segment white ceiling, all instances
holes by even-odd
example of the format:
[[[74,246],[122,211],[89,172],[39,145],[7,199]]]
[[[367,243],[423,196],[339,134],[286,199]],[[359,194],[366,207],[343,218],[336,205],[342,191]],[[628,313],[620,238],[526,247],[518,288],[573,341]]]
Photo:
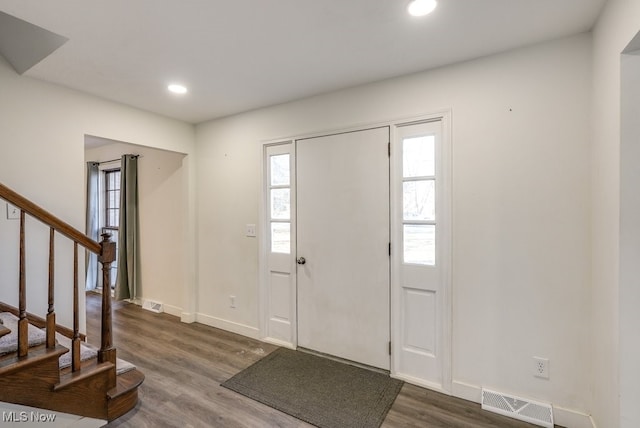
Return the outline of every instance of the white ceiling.
[[[69,39],[64,45],[26,72],[27,76],[52,82],[167,116],[194,123],[352,86],[437,67],[590,30],[606,0],[440,0],[435,12],[427,17],[413,18],[406,13],[407,0],[82,0],[0,0],[0,10]],[[175,96],[166,91],[167,84],[174,81],[186,84],[190,92],[184,96]]]

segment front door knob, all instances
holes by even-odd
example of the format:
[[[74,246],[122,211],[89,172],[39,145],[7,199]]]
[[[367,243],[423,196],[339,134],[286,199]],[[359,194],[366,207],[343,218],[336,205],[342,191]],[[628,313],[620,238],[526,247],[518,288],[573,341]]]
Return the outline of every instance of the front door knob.
[[[306,259],[303,257],[301,257],[297,259],[297,263],[300,265],[304,265],[306,263]]]

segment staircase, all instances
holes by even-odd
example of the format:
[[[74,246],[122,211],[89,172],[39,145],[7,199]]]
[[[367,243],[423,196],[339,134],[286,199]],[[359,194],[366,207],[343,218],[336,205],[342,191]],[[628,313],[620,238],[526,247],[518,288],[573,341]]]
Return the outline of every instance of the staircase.
[[[115,245],[108,234],[103,235],[103,240],[98,243],[0,183],[0,198],[14,205],[20,210],[19,261],[18,308],[0,302],[0,312],[13,314],[17,319],[13,329],[0,324],[0,341],[16,334],[16,350],[0,356],[0,401],[40,408],[99,419],[112,420],[132,410],[138,402],[138,389],[145,376],[135,368],[119,373],[116,350],[113,346],[110,293],[102,293],[101,344],[94,358],[81,359],[83,337],[79,331],[78,297],[80,292],[78,281],[78,259],[80,247],[97,254],[103,273],[103,284],[110,284],[111,263],[115,260]],[[25,228],[27,214],[49,227],[49,252],[48,309],[44,318],[27,312]],[[56,235],[61,235],[73,241],[74,260],[73,265],[73,328],[67,328],[56,324],[55,296],[55,250],[54,243]],[[44,336],[43,343],[30,346],[29,333],[30,329],[42,329]],[[61,369],[60,357],[70,352],[70,365]],[[67,337],[68,346],[63,346],[58,338]]]

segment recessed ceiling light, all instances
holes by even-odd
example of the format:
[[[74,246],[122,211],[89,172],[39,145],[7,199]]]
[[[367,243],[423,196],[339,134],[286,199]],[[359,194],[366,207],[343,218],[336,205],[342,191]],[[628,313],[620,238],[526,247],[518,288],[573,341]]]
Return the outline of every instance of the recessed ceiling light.
[[[413,16],[424,16],[432,12],[436,8],[437,4],[437,0],[413,0],[408,6],[407,11]]]
[[[179,94],[183,94],[187,93],[187,89],[185,86],[177,84],[171,84],[168,86],[168,90],[173,93]]]

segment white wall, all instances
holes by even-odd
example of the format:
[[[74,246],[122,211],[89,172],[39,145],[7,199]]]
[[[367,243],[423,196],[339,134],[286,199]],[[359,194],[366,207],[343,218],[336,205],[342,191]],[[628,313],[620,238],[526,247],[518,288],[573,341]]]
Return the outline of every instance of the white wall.
[[[79,229],[84,231],[84,136],[87,134],[192,154],[194,147],[194,126],[89,96],[54,85],[17,75],[0,56],[0,150],[0,181]],[[46,313],[46,257],[47,229],[33,225],[28,241],[30,262],[34,264],[28,274],[28,311],[42,315]],[[8,238],[17,236],[17,222],[7,221],[3,202],[0,209],[0,300],[17,305],[17,240]],[[58,255],[56,303],[59,323],[71,326],[72,255],[69,247],[67,253]],[[81,299],[81,313],[84,313],[84,299]],[[81,321],[81,329],[84,330],[84,316]],[[39,246],[31,245],[37,241]]]
[[[633,366],[637,364],[637,354],[626,355],[619,351],[619,342],[637,343],[637,329],[640,319],[637,309],[624,310],[625,292],[637,288],[636,284],[622,283],[619,273],[620,257],[620,206],[626,203],[620,199],[620,159],[621,53],[640,29],[640,2],[624,0],[609,0],[593,32],[593,100],[592,123],[593,139],[592,160],[593,266],[593,318],[592,322],[594,395],[592,409],[595,422],[600,427],[635,427],[640,425],[640,410],[637,405],[639,397],[629,382],[637,384],[639,373]],[[630,364],[624,364],[626,358],[635,358]]]
[[[101,162],[119,158],[124,154],[140,154],[138,161],[138,181],[140,224],[141,290],[140,298],[153,300],[164,303],[165,311],[176,316],[181,316],[184,306],[182,291],[186,273],[184,255],[186,251],[184,237],[186,230],[185,226],[187,221],[185,206],[187,198],[183,184],[185,180],[183,166],[184,154],[138,146],[130,144],[114,143],[86,150],[84,160]]]
[[[197,161],[199,260],[198,319],[249,334],[258,334],[258,241],[244,236],[245,223],[258,223],[260,186],[261,141],[425,114],[445,108],[453,110],[453,327],[453,372],[456,394],[476,399],[481,385],[585,412],[590,406],[590,217],[590,144],[589,125],[591,78],[591,36],[582,35],[483,59],[238,115],[197,126]],[[532,376],[534,355],[550,358],[551,380],[541,380]],[[236,309],[228,308],[230,294],[236,295]]]
[[[640,199],[638,188],[640,181],[640,128],[640,51],[622,57],[622,80],[620,170],[620,264],[619,307],[620,345],[619,349],[620,359],[619,376],[620,388],[620,418],[622,427],[636,427],[640,425],[640,410],[637,405],[640,394],[640,368],[638,363],[640,359],[640,340],[638,340],[638,324],[640,320],[638,313],[640,306],[640,288],[637,283],[640,276]]]

